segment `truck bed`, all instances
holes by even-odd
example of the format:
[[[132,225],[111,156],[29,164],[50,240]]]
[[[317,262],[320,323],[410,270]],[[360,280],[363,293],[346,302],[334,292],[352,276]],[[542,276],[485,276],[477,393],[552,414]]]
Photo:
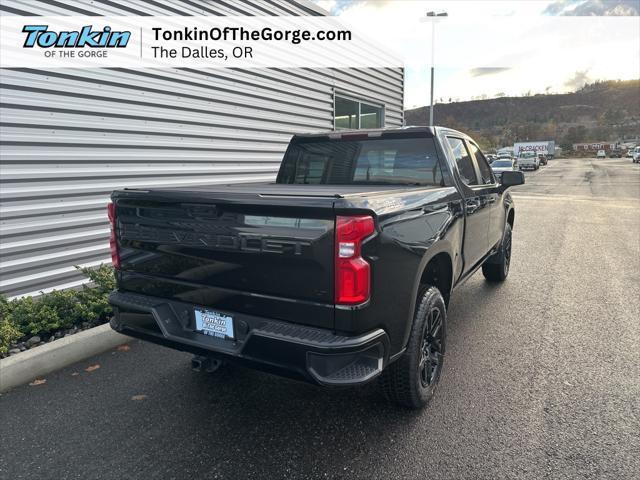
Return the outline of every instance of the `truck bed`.
[[[180,198],[194,194],[208,198],[214,198],[229,194],[247,195],[251,197],[287,196],[331,198],[343,198],[389,194],[395,192],[407,192],[407,186],[391,185],[372,185],[371,183],[360,185],[355,184],[343,185],[284,184],[268,183],[245,183],[243,184],[229,184],[150,189],[127,189],[118,191],[118,195],[133,195],[144,192],[145,196],[156,194],[166,198]],[[415,186],[409,188],[421,189],[434,187]]]
[[[334,231],[336,215],[373,214],[379,218],[396,210],[403,210],[429,195],[435,203],[454,192],[452,188],[424,187],[403,187],[396,185],[320,185],[258,184],[254,183],[200,187],[157,189],[130,189],[113,192],[112,198],[118,209],[118,234],[122,263],[119,273],[119,288],[134,293],[149,293],[227,311],[235,311],[252,315],[268,313],[272,318],[315,326],[332,326],[334,313]]]

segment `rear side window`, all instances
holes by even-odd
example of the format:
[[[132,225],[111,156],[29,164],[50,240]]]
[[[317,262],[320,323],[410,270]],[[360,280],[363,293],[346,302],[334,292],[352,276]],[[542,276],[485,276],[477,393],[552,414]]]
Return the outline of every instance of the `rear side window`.
[[[454,155],[460,176],[464,183],[468,185],[478,185],[478,181],[476,176],[476,172],[470,155],[462,139],[453,137],[447,137],[447,139]]]
[[[444,185],[442,171],[437,157],[433,138],[420,137],[410,138],[367,138],[359,140],[343,139],[326,139],[322,138],[306,140],[294,143],[290,146],[285,156],[277,182],[292,184],[387,184],[410,185]]]
[[[481,179],[483,184],[490,184],[494,183],[494,178],[490,167],[484,156],[478,147],[473,142],[469,142],[469,146],[471,153],[474,157],[479,168],[480,172],[482,178]]]
[[[497,167],[512,167],[512,161],[510,160],[497,160],[493,162],[492,166]]]

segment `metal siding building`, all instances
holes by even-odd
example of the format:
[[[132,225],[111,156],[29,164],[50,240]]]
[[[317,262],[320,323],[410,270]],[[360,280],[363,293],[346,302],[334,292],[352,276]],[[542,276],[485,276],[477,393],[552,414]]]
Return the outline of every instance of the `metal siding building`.
[[[0,196],[0,291],[10,297],[75,286],[85,282],[73,265],[93,266],[110,262],[106,206],[110,192],[116,188],[137,187],[208,185],[236,182],[273,180],[289,138],[295,132],[333,129],[334,123],[334,100],[335,94],[381,106],[384,126],[402,126],[404,77],[403,69],[274,69],[238,69],[90,69],[1,69],[0,139],[1,143]],[[156,0],[56,0],[2,0],[0,15],[322,15],[326,13],[306,0],[188,0],[178,1]]]

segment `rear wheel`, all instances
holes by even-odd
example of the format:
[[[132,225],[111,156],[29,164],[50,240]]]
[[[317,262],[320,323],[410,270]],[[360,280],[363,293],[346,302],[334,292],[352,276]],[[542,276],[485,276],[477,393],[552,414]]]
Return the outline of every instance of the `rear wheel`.
[[[434,395],[442,370],[444,359],[446,335],[446,309],[444,300],[439,290],[432,286],[422,286],[417,299],[417,305],[412,328],[406,349],[402,356],[384,370],[380,378],[380,385],[387,399],[403,406],[416,409],[425,406]]]
[[[511,255],[512,233],[511,225],[508,222],[506,225],[502,243],[498,252],[485,261],[482,267],[483,274],[487,280],[495,282],[502,282],[507,278],[509,271]]]

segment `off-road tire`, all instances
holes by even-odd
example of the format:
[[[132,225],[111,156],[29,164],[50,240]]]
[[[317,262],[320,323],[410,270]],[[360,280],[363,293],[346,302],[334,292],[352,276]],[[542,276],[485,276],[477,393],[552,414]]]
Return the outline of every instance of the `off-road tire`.
[[[495,282],[503,282],[507,277],[509,272],[511,257],[512,231],[511,225],[508,222],[505,226],[505,230],[500,248],[498,252],[487,259],[482,266],[482,271],[484,276],[488,281]]]
[[[436,287],[425,285],[420,288],[417,298],[416,307],[412,328],[406,349],[402,356],[384,370],[379,381],[382,391],[387,399],[402,406],[414,409],[418,409],[424,407],[434,395],[443,368],[446,339],[446,327],[447,323],[445,302],[440,292]],[[432,371],[428,371],[432,381],[425,384],[426,364],[422,363],[427,361],[424,354],[425,344],[430,338],[435,340],[434,331],[428,330],[435,325],[434,313],[437,309],[439,316],[438,342],[432,342],[429,352],[429,368],[433,365],[432,361],[437,360],[437,367]]]

